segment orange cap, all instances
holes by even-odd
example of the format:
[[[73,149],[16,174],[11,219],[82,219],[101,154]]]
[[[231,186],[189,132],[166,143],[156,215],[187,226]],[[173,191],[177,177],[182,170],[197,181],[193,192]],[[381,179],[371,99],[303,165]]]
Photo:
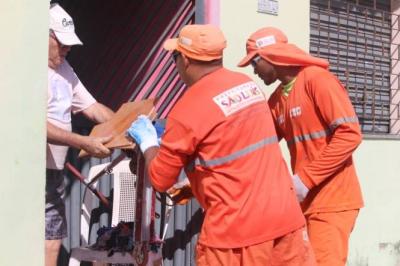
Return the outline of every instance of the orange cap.
[[[276,28],[271,27],[267,27],[259,30],[252,34],[247,40],[246,45],[247,55],[239,62],[238,66],[243,67],[248,65],[253,57],[257,54],[265,60],[275,65],[288,66],[305,66],[314,65],[326,68],[329,66],[329,62],[324,59],[312,56],[299,48],[296,45],[288,43],[288,39],[283,32]]]
[[[319,66],[324,68],[328,68],[329,64],[327,60],[321,58],[315,57],[307,53],[295,45],[286,43],[287,44],[277,44],[273,46],[263,49],[258,50],[257,52],[260,57],[274,65],[287,66],[312,66],[310,65]]]
[[[276,28],[272,27],[266,27],[258,30],[252,34],[251,34],[246,43],[246,47],[247,55],[239,62],[238,66],[241,67],[247,66],[252,58],[258,53],[257,51],[265,47],[279,43],[287,43],[288,40],[285,34],[280,30]]]
[[[224,36],[222,32],[219,28],[215,26],[210,24],[204,25],[199,25],[193,24],[191,25],[187,25],[182,28],[177,38],[169,39],[164,42],[164,49],[171,51],[176,50],[180,52],[186,56],[193,59],[203,61],[209,61],[222,58],[223,50],[226,46],[226,41]]]

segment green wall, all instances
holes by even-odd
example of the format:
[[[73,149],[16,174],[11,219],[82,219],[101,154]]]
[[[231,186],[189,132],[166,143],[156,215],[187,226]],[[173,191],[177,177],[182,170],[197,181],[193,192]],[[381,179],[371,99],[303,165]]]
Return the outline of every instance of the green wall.
[[[44,265],[44,196],[45,174],[45,111],[47,96],[46,88],[47,84],[48,14],[49,1],[4,0],[0,1],[0,62],[0,111],[1,131],[0,145],[2,149],[0,156],[0,208],[1,212],[0,227],[0,265]]]

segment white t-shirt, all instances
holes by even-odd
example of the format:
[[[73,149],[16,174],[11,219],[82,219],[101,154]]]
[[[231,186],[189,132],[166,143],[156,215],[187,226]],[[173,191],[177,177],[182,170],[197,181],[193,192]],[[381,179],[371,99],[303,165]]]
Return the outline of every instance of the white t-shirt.
[[[75,114],[84,110],[96,102],[92,95],[85,88],[67,61],[65,60],[56,70],[48,68],[48,92],[47,115],[47,121],[65,130],[71,131],[71,112]],[[68,146],[57,145],[51,144],[47,144],[47,154],[46,167],[49,169],[64,169],[65,158],[68,150]]]

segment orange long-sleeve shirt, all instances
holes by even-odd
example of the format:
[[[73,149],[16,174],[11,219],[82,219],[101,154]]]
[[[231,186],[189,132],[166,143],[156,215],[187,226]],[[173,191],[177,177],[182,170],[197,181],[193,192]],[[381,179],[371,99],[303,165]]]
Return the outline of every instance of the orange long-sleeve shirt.
[[[288,96],[283,95],[281,85],[276,89],[269,99],[269,103],[275,122],[279,136],[285,138],[291,155],[291,164],[293,172],[299,175],[304,184],[311,190],[302,204],[303,210],[306,213],[357,209],[363,206],[361,191],[352,157],[352,153],[360,143],[362,138],[357,118],[347,93],[345,89],[337,78],[324,68],[313,66],[303,67],[298,75],[291,91]]]
[[[153,185],[157,190],[165,191],[176,182],[180,170],[184,167],[191,184],[193,193],[206,212],[199,240],[202,245],[219,248],[233,248],[249,246],[271,240],[302,227],[305,222],[293,190],[289,173],[280,151],[272,118],[264,95],[254,82],[245,75],[222,68],[202,78],[190,87],[170,112],[166,124],[166,130],[158,153],[149,166],[150,177]]]

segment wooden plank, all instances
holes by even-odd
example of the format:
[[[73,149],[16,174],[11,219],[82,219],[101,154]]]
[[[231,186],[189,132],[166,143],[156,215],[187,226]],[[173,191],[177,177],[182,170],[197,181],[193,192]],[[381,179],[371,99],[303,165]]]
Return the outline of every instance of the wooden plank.
[[[126,136],[126,131],[130,126],[132,122],[136,120],[138,116],[143,114],[148,116],[152,119],[154,119],[156,114],[155,111],[156,99],[149,99],[136,102],[129,102],[122,104],[122,105],[112,118],[112,119],[104,123],[95,126],[92,130],[89,136],[94,137],[104,137],[112,135],[112,139],[104,145],[108,148],[113,149],[117,148],[124,149],[133,149],[135,145],[134,141]],[[83,157],[88,155],[87,151],[81,150],[78,157]]]

